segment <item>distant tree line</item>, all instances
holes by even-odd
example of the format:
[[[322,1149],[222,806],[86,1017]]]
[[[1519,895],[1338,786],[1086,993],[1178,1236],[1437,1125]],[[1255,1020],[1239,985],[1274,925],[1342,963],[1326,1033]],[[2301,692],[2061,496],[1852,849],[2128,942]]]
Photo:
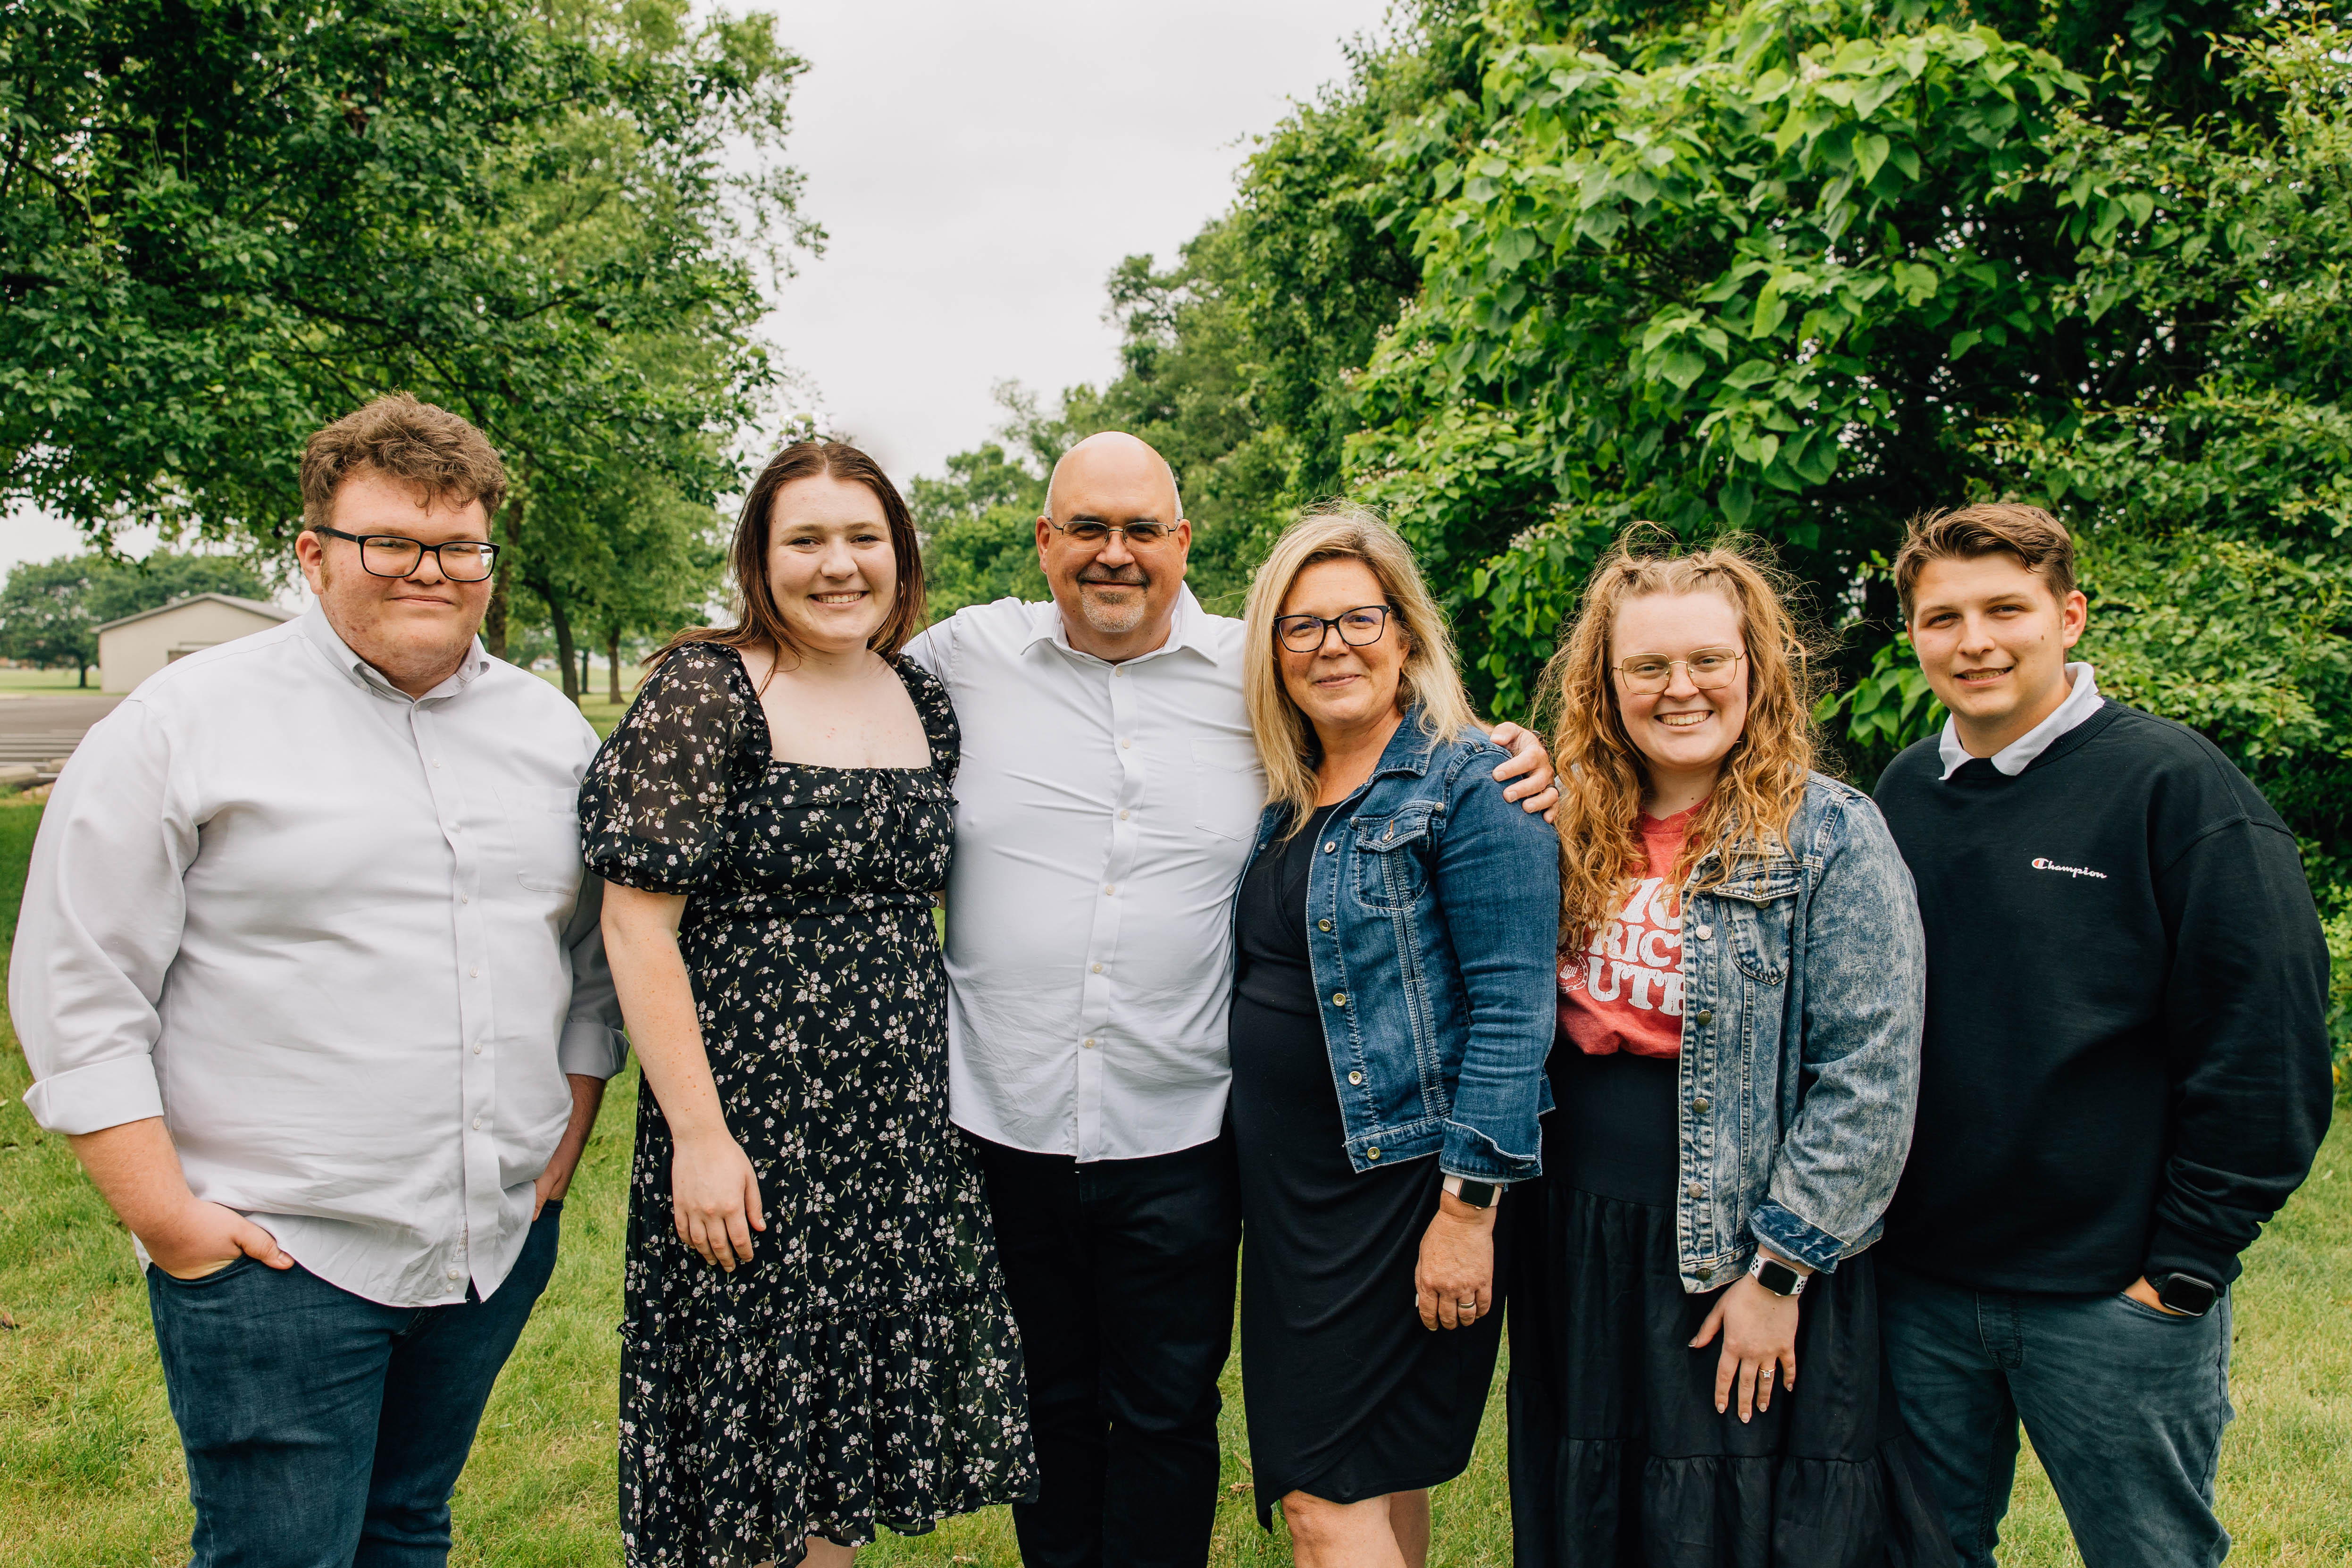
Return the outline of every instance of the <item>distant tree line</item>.
[[[1061,444],[1111,424],[1143,434],[1175,462],[1199,539],[1195,574],[1205,596],[1232,596],[1276,530],[1303,504],[1343,493],[1383,507],[1444,588],[1478,698],[1515,719],[1597,552],[1629,521],[1656,519],[1688,539],[1738,530],[1769,540],[1840,638],[1823,718],[1859,781],[1943,720],[1901,644],[1887,563],[1909,514],[1993,494],[2048,504],[2079,533],[2102,689],[2200,728],[2238,761],[2297,828],[2338,950],[2340,1037],[2352,1033],[2352,34],[2330,5],[2287,8],[2229,0],[1752,0],[1707,6],[1610,0],[1421,0],[1389,43],[1358,48],[1347,80],[1285,119],[1248,159],[1233,204],[1167,268],[1133,257],[1109,280],[1125,359],[1114,381],[1017,408],[1003,434],[919,486],[934,575],[974,598],[1008,590],[1028,565],[1008,521]]]
[[[131,525],[282,552],[299,524],[295,468],[305,435],[378,393],[403,388],[472,418],[507,455],[516,485],[498,526],[506,552],[484,636],[497,653],[525,626],[550,631],[573,690],[582,648],[610,652],[639,627],[668,628],[698,613],[719,570],[713,500],[740,481],[737,433],[756,423],[775,372],[756,335],[763,279],[823,237],[798,216],[799,176],[777,157],[802,61],[777,40],[771,17],[696,10],[684,0],[300,0],[266,7],[235,0],[23,0],[0,17],[0,494],[71,520],[100,545]]]

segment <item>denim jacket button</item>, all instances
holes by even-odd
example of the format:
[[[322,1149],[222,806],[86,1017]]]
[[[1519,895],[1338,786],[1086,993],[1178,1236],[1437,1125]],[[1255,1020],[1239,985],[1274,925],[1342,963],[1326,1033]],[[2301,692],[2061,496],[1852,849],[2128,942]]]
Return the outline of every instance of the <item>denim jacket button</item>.
[[[1712,1009],[1702,1009],[1695,1015],[1694,1020],[1696,1025],[1703,1027],[1711,1025],[1713,1017]]]
[[[1318,929],[1327,933],[1332,930],[1332,922],[1327,919],[1318,921]]]
[[[1686,1188],[1686,1193],[1688,1196],[1695,1199],[1701,1198],[1705,1195],[1705,1189],[1703,1184],[1696,1182],[1691,1182]]]
[[[1709,1110],[1711,1102],[1706,1097],[1698,1097],[1693,1102],[1693,1110],[1696,1113],[1703,1115]]]
[[[1710,938],[1712,933],[1711,924],[1700,924],[1696,929],[1694,934],[1702,941]]]
[[[1345,1007],[1348,1002],[1348,994],[1343,992],[1334,994],[1331,999],[1333,1006]]]
[[[1332,853],[1336,851],[1336,842],[1327,842],[1323,847],[1324,852],[1328,854]]]
[[[1349,1080],[1351,1085],[1360,1085],[1363,1080],[1363,1073],[1360,1070],[1351,1070],[1349,1074]]]
[[[1370,1161],[1376,1161],[1381,1158],[1381,1151],[1377,1146],[1367,1149],[1367,1158]]]

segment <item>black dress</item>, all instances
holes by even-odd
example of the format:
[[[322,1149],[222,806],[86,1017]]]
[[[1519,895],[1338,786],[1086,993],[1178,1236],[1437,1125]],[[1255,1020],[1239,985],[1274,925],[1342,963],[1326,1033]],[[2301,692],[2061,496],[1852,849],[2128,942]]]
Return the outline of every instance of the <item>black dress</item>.
[[[1428,1331],[1417,1315],[1414,1276],[1423,1235],[1436,1211],[1443,1176],[1435,1157],[1356,1173],[1345,1151],[1346,1135],[1318,1006],[1306,936],[1307,883],[1314,849],[1337,807],[1326,807],[1298,834],[1260,854],[1239,891],[1237,980],[1231,1021],[1232,1118],[1242,1179],[1244,1230],[1241,1338],[1244,1405],[1258,1517],[1270,1529],[1272,1505],[1292,1489],[1342,1504],[1440,1484],[1466,1469],[1494,1373],[1502,1321],[1504,1235],[1497,1229],[1495,1310],[1467,1329]]]
[[[726,1273],[688,1251],[673,1226],[670,1131],[654,1094],[641,1096],[626,1246],[620,1426],[620,1513],[627,1562],[665,1567],[799,1562],[807,1532],[851,1545],[873,1540],[875,1525],[919,1534],[942,1517],[1031,1496],[1034,1484],[1022,1363],[975,1162],[948,1117],[943,972],[931,912],[949,864],[958,730],[945,689],[907,660],[896,667],[926,727],[932,764],[919,769],[841,769],[775,762],[763,713],[738,654],[694,644],[666,659],[593,763],[580,797],[587,865],[614,883],[688,896],[679,939],[725,1120],[756,1170],[768,1218],[750,1263]]]
[[[1881,1367],[1873,1259],[1865,1252],[1807,1280],[1796,1341],[1797,1390],[1780,1389],[1749,1424],[1713,1407],[1721,1341],[1688,1347],[1721,1293],[1685,1294],[1677,1270],[1675,1218],[1679,1062],[1623,1054],[1587,1057],[1562,1036],[1549,1057],[1557,1110],[1544,1117],[1545,1175],[1510,1195],[1522,1208],[1510,1307],[1509,1457],[1516,1562],[1519,1568],[1958,1568],[1935,1503],[1919,1478]]]

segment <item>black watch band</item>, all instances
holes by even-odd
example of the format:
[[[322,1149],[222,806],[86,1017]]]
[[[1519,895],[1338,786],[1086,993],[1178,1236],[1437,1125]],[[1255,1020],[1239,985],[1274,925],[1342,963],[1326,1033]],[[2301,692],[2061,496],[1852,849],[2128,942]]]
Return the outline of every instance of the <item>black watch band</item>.
[[[2220,1295],[2220,1286],[2200,1278],[2175,1271],[2154,1282],[2159,1301],[2169,1310],[2191,1316],[2203,1316],[2210,1310]]]
[[[1455,1176],[1447,1176],[1443,1183],[1443,1189],[1467,1205],[1476,1209],[1492,1208],[1497,1204],[1503,1189],[1500,1184]]]

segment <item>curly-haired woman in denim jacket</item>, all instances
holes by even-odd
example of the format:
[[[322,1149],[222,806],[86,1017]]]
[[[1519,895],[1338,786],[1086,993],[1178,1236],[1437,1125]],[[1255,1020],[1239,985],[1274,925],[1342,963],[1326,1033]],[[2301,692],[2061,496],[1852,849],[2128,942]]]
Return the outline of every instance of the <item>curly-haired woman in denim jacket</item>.
[[[1501,1189],[1537,1173],[1558,897],[1556,838],[1543,822],[1507,801],[1487,776],[1505,753],[1481,736],[1454,664],[1445,626],[1400,537],[1368,513],[1338,510],[1304,519],[1280,540],[1255,582],[1245,613],[1244,691],[1271,796],[1236,902],[1237,976],[1231,1026],[1231,1112],[1242,1181],[1244,1235],[1241,1323],[1244,1398],[1260,1521],[1280,1501],[1301,1568],[1423,1568],[1430,1543],[1429,1489],[1466,1468],[1498,1352],[1502,1282],[1496,1267]]]
[[[1622,541],[1594,574],[1570,636],[1546,672],[1563,791],[1558,1016],[1542,1180],[1514,1198],[1519,1231],[1511,1310],[1510,1459],[1517,1563],[1680,1568],[1940,1564],[1951,1559],[1881,1387],[1870,1247],[1904,1163],[1911,1133],[1924,1001],[1923,938],[1908,874],[1868,796],[1815,773],[1805,653],[1769,570],[1734,547],[1641,554]]]

